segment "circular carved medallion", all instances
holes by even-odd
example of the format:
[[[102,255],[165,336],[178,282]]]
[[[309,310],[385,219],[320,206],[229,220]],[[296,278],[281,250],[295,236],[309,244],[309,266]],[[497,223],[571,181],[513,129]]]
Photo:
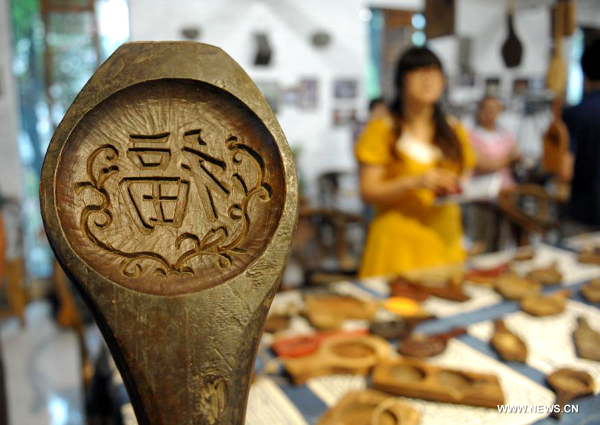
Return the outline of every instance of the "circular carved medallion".
[[[219,284],[240,273],[265,250],[275,231],[281,215],[285,196],[284,170],[275,140],[261,120],[243,103],[225,91],[205,83],[183,80],[159,80],[134,85],[109,97],[84,116],[70,135],[61,152],[56,178],[57,211],[62,229],[70,246],[91,268],[116,283],[133,290],[156,295],[175,295],[199,291]]]

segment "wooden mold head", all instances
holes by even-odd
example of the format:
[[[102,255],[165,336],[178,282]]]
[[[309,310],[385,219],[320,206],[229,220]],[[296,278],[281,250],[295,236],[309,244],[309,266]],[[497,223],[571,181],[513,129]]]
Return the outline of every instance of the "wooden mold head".
[[[254,83],[235,61],[217,47],[193,42],[161,42],[157,43],[127,43],[117,50],[96,72],[82,90],[53,135],[44,163],[40,190],[43,219],[49,239],[62,266],[75,281],[92,310],[124,377],[139,423],[196,423],[219,424],[243,423],[250,376],[264,320],[286,264],[297,219],[297,180],[291,152],[278,122]]]

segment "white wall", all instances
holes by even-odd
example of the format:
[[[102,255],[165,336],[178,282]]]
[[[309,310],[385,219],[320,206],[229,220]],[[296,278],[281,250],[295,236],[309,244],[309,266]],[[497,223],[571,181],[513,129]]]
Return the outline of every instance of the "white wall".
[[[277,115],[291,146],[301,146],[300,168],[309,184],[310,194],[314,195],[316,176],[326,170],[355,170],[350,128],[332,127],[332,110],[336,104],[332,95],[334,79],[342,77],[355,78],[363,84],[367,66],[368,48],[367,24],[359,19],[359,11],[365,7],[377,7],[422,10],[425,0],[193,0],[130,0],[131,40],[176,40],[181,38],[180,29],[187,25],[198,25],[202,30],[200,41],[221,46],[257,81],[274,80],[284,87],[294,86],[303,77],[318,77],[320,94],[318,108],[310,111],[284,106]],[[473,89],[451,88],[451,100],[455,102],[471,102],[483,95],[483,80],[487,77],[502,77],[501,93],[508,99],[512,93],[512,83],[515,78],[544,78],[550,57],[551,48],[549,8],[553,0],[518,0],[514,22],[516,31],[524,47],[523,62],[518,68],[509,70],[503,65],[500,50],[507,36],[506,13],[506,0],[457,0],[456,35],[472,38],[472,64],[480,83]],[[441,56],[450,77],[458,74],[458,36],[451,36],[432,40],[429,46]],[[523,122],[520,115],[507,113],[503,118],[506,126],[534,147],[532,154],[540,153],[535,146],[545,123],[539,122],[533,126]],[[256,31],[267,31],[274,50],[273,64],[266,69],[253,66],[254,41],[252,34]],[[578,1],[578,23],[597,26],[600,21],[600,1]],[[315,50],[309,43],[309,34],[318,29],[326,29],[332,35],[332,44],[324,50]],[[360,94],[355,104],[364,115],[367,102],[364,87],[360,87]],[[564,51],[565,59],[569,53],[569,43],[567,39]]]
[[[283,87],[295,86],[302,78],[317,78],[319,82],[319,104],[315,110],[307,110],[284,105],[278,113],[278,119],[291,145],[301,147],[300,167],[312,199],[315,194],[315,178],[324,171],[355,170],[350,127],[333,127],[332,114],[336,103],[333,97],[333,81],[338,78],[353,78],[359,82],[359,97],[353,103],[364,116],[367,103],[363,85],[368,55],[368,24],[359,19],[359,12],[366,4],[388,7],[420,9],[424,0],[378,0],[370,3],[365,0],[226,0],[180,0],[165,2],[161,0],[129,0],[131,37],[133,41],[148,40],[181,40],[180,29],[187,25],[197,25],[203,30],[199,41],[220,46],[229,54],[257,81],[276,81]],[[252,62],[255,49],[253,35],[257,31],[267,32],[274,52],[271,67],[255,67]],[[320,28],[330,33],[332,41],[328,48],[316,50],[310,43],[310,35]]]
[[[21,185],[21,170],[17,139],[17,121],[18,113],[14,82],[11,70],[11,45],[9,4],[8,0],[0,0],[0,190],[4,195],[22,198]]]

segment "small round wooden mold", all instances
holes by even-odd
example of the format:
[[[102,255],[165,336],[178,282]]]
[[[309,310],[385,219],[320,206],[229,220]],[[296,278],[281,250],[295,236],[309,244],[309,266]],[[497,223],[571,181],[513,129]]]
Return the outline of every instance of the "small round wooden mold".
[[[397,351],[404,356],[417,358],[432,357],[443,353],[446,349],[449,339],[464,334],[467,330],[464,328],[457,328],[443,333],[432,335],[412,334],[400,342]]]
[[[283,360],[286,368],[296,384],[301,384],[310,378],[327,374],[341,373],[346,374],[359,374],[366,375],[377,363],[390,355],[390,346],[387,341],[376,336],[337,336],[324,340],[314,354],[300,358],[292,358]]]
[[[244,104],[228,92],[203,82],[173,79],[150,81],[128,87],[102,101],[79,121],[63,146],[56,175],[56,198],[60,224],[71,247],[91,267],[114,282],[133,290],[158,295],[174,295],[198,291],[221,283],[240,273],[263,252],[277,227],[284,203],[273,199],[285,196],[282,162],[274,138],[259,118]]]
[[[600,303],[600,279],[594,279],[589,283],[581,288],[581,292],[584,297],[589,301],[595,303]]]
[[[369,390],[353,391],[347,394],[331,409],[326,412],[317,423],[317,425],[417,425],[419,421],[420,417],[418,410],[407,403],[387,394],[378,391],[367,389]]]
[[[547,381],[554,390],[557,396],[555,403],[559,405],[561,409],[553,412],[552,416],[557,418],[561,416],[563,407],[568,403],[575,398],[590,394],[593,394],[595,385],[593,379],[588,373],[568,368],[564,368],[556,371],[547,377]]]
[[[521,309],[528,314],[535,316],[549,316],[561,313],[565,310],[566,305],[566,301],[570,296],[570,291],[565,290],[563,291],[559,291],[552,294],[543,296],[539,295],[524,297],[521,301]]]
[[[549,265],[550,266],[536,268],[531,270],[526,274],[526,278],[539,282],[544,285],[555,285],[559,284],[563,280],[563,276],[558,266],[558,264],[556,261]]]
[[[328,295],[307,295],[305,298],[305,312],[308,319],[315,328],[322,330],[340,330],[345,320],[363,320],[372,321],[375,317],[378,307],[376,302],[363,300],[350,296]]]
[[[504,361],[510,361],[525,362],[527,357],[528,350],[523,340],[512,332],[505,324],[502,320],[499,319],[494,322],[494,332],[490,341],[491,344],[494,349]]]
[[[497,280],[495,284],[495,289],[505,298],[513,300],[518,300],[528,296],[537,295],[541,290],[541,284],[538,282],[512,275],[510,276],[502,277]]]

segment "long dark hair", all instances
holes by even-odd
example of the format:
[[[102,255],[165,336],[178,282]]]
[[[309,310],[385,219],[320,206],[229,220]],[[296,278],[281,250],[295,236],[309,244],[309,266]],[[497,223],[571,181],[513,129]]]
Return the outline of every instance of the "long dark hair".
[[[409,72],[422,68],[437,67],[443,72],[443,67],[441,62],[435,54],[430,50],[424,47],[413,47],[405,52],[400,59],[397,64],[394,82],[396,89],[396,96],[390,108],[395,124],[396,136],[399,137],[402,131],[401,126],[401,122],[404,118],[404,93],[403,93],[405,77]],[[463,157],[461,144],[456,134],[447,121],[439,102],[435,103],[433,117],[435,129],[434,136],[434,144],[439,147],[445,159],[457,164],[462,171],[463,165]]]

